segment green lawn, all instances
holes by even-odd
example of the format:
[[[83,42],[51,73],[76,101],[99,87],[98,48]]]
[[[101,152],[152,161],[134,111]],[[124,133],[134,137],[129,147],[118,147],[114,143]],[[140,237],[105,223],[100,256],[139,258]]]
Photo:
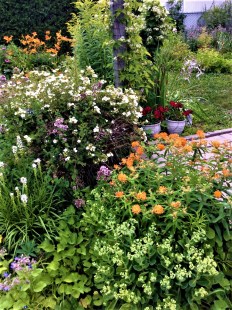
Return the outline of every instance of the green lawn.
[[[179,81],[172,84],[173,91],[179,91],[182,97],[186,99],[192,98],[193,100],[191,107],[194,111],[194,116],[193,127],[185,129],[185,134],[195,133],[196,129],[201,129],[207,132],[232,127],[232,74],[204,74],[198,79],[192,78],[190,82],[177,80]],[[172,80],[171,76],[170,80]]]

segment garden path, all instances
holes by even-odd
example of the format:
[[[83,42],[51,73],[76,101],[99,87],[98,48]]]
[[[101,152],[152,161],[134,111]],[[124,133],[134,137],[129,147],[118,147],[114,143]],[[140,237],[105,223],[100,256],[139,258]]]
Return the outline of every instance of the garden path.
[[[209,132],[205,134],[205,139],[208,143],[208,152],[204,154],[205,159],[209,159],[213,154],[212,155],[211,150],[210,143],[208,142],[214,141],[218,141],[221,143],[227,142],[231,144],[232,147],[232,128],[228,128],[230,129],[225,129],[212,132]],[[193,135],[189,136],[184,137],[188,140],[194,140],[198,139],[198,136],[196,135]]]
[[[231,146],[232,148],[232,128],[228,128],[230,129],[219,130],[214,132],[209,132],[205,134],[206,138],[205,139],[208,143],[208,152],[203,155],[206,160],[213,156],[213,152],[212,154],[211,151],[210,141],[218,141],[221,143],[228,142]],[[185,137],[187,140],[198,139],[197,135],[193,135]],[[232,195],[232,183],[230,183],[231,187],[231,188],[229,191],[229,195]]]

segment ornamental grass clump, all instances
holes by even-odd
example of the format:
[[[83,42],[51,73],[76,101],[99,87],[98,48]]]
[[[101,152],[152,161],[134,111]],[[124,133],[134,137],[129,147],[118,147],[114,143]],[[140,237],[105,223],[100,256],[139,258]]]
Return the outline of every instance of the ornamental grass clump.
[[[232,167],[231,157],[232,149],[228,143],[211,143],[213,156],[208,161],[203,158],[207,145],[202,131],[198,131],[199,140],[189,141],[175,134],[169,135],[162,133],[155,135],[154,144],[144,145],[136,141],[132,143],[132,153],[127,157],[122,159],[121,164],[116,166],[109,180],[100,180],[97,187],[93,190],[87,201],[85,211],[83,215],[83,223],[88,224],[86,234],[92,238],[91,248],[92,258],[92,264],[95,269],[93,281],[102,294],[105,309],[179,309],[183,310],[192,309],[224,309],[231,308],[231,263],[232,255],[231,250],[232,238],[231,227],[232,205],[231,193]]]

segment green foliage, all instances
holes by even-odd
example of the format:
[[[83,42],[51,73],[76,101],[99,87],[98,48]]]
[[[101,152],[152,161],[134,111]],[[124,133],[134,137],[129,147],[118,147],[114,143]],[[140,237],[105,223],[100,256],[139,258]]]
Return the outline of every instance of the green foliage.
[[[57,196],[54,185],[51,184],[51,180],[48,174],[42,172],[41,167],[39,162],[33,164],[34,168],[30,168],[31,164],[30,159],[24,160],[18,152],[14,160],[13,156],[8,154],[8,158],[4,158],[6,163],[1,162],[0,193],[0,230],[4,240],[4,245],[8,251],[14,252],[20,244],[27,243],[32,239],[37,241],[41,239],[41,235],[45,233],[51,238],[53,236],[55,229],[57,214],[59,212],[60,202]]]
[[[68,310],[75,309],[80,310],[85,308],[91,304],[100,306],[102,304],[101,297],[92,284],[91,272],[90,253],[85,250],[91,240],[86,239],[83,235],[84,225],[80,228],[80,213],[76,213],[75,209],[70,207],[60,216],[55,243],[51,242],[49,239],[45,239],[39,246],[42,252],[40,255],[43,259],[32,265],[32,268],[28,270],[16,270],[9,276],[10,290],[0,291],[0,302],[2,310],[9,309],[22,309],[25,305],[30,309],[63,309]],[[3,271],[7,271],[5,259],[0,262]]]
[[[5,46],[4,45],[0,47],[0,72],[5,75],[8,79],[12,76],[14,72],[21,71],[27,72],[34,69],[47,70],[51,70],[56,68],[58,64],[60,64],[63,59],[63,57],[44,52],[41,52],[33,54],[28,54],[24,52],[21,48],[17,47],[14,43],[10,43],[9,45]]]
[[[184,13],[182,13],[183,0],[170,0],[167,2],[168,6],[169,16],[175,21],[176,25],[177,31],[179,31],[183,32],[184,30],[184,20],[186,16]]]
[[[168,99],[173,100],[173,93],[172,89],[173,83],[175,84],[177,80],[185,77],[184,72],[180,74],[180,69],[182,69],[186,60],[192,58],[192,54],[189,49],[187,44],[183,40],[182,36],[175,33],[170,32],[164,40],[162,46],[157,49],[155,54],[154,59],[155,68],[153,77],[154,81],[154,86],[148,93],[145,97],[145,101],[151,106],[156,105],[166,106]],[[174,72],[174,78],[170,78],[170,72]]]
[[[153,57],[157,48],[162,45],[162,43],[168,32],[172,27],[171,21],[168,17],[167,12],[164,6],[159,3],[161,2],[156,0],[150,1],[143,0],[140,10],[141,14],[145,20],[145,25],[141,32],[142,40],[143,38],[143,43],[146,48],[152,57]]]
[[[231,59],[227,59],[217,51],[212,49],[201,49],[203,50],[198,50],[196,57],[199,63],[205,71],[205,72],[226,73],[232,73],[232,61]]]
[[[188,102],[188,108],[190,108],[194,111],[193,116],[193,123],[192,127],[186,128],[185,133],[187,135],[195,133],[198,128],[202,129],[206,132],[214,131],[220,129],[231,128],[232,118],[231,108],[232,104],[232,87],[231,89],[232,78],[232,74],[217,74],[213,73],[203,74],[200,78],[196,78],[193,74],[190,80],[178,79],[175,72],[171,72],[169,75],[169,84],[168,89],[172,91],[172,96],[169,97],[170,100],[180,101],[185,103]]]
[[[232,17],[231,19],[232,13],[232,4],[231,0],[226,0],[219,6],[214,6],[208,10],[207,10],[203,13],[201,18],[205,23],[207,28],[212,29],[213,29],[219,26],[230,28],[232,25]]]
[[[71,13],[74,9],[74,7],[70,1],[64,0],[60,0],[58,4],[56,1],[44,0],[38,0],[29,2],[25,0],[20,1],[14,0],[10,0],[8,1],[1,1],[0,6],[0,21],[1,25],[0,34],[0,42],[3,43],[3,35],[13,35],[14,42],[18,44],[21,37],[21,35],[25,35],[35,30],[38,34],[40,38],[44,33],[47,29],[51,31],[53,37],[57,31],[61,30],[67,36],[66,23],[71,17]]]
[[[187,144],[185,140],[176,136],[170,137],[162,133],[157,136],[159,140],[147,147],[136,142],[131,145],[136,149],[130,156],[122,161],[122,165],[113,172],[111,182],[101,182],[93,191],[87,202],[86,211],[83,215],[83,223],[88,223],[87,234],[94,233],[92,249],[92,257],[93,265],[96,269],[94,280],[96,286],[103,295],[104,309],[201,309],[202,305],[214,308],[219,304],[225,309],[231,307],[231,242],[232,238],[229,221],[232,213],[231,197],[225,194],[230,190],[231,172],[231,164],[227,164],[232,152],[225,146],[216,143],[214,149],[217,155],[206,162],[197,155],[204,153],[203,140]],[[144,151],[147,160],[142,160],[140,156]],[[219,173],[220,177],[215,179],[215,175]],[[164,152],[159,152],[164,146]],[[203,168],[198,170],[199,164]]]
[[[68,28],[74,40],[74,56],[77,68],[77,70],[85,69],[86,66],[91,66],[100,78],[104,78],[109,82],[113,82],[113,46],[112,37],[110,29],[110,15],[109,6],[106,1],[101,1],[94,2],[90,0],[75,1],[75,6],[78,12],[77,14],[73,14],[72,19],[68,24]]]

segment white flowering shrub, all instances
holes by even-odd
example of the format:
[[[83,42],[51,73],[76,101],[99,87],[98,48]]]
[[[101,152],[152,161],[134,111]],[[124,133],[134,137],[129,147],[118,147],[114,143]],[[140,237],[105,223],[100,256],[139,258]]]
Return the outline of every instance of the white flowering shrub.
[[[22,142],[20,147],[32,154],[40,157],[47,167],[51,169],[54,176],[62,176],[67,175],[75,180],[83,173],[82,181],[90,182],[91,169],[98,168],[100,163],[112,163],[119,160],[123,153],[130,144],[130,140],[134,138],[134,129],[141,114],[141,109],[138,104],[138,97],[132,89],[123,90],[106,84],[105,80],[98,80],[96,73],[89,67],[75,79],[68,71],[62,72],[56,70],[51,73],[45,72],[32,71],[28,77],[16,74],[8,85],[2,98],[1,115],[1,122],[4,133],[1,138],[12,142],[16,154],[19,150],[19,146],[15,146],[15,137],[18,136]]]
[[[145,21],[145,26],[141,33],[143,40],[143,42],[150,54],[153,56],[157,47],[161,45],[164,39],[168,32],[172,27],[171,23],[171,19],[168,17],[168,13],[164,6],[162,6],[159,0],[143,0],[141,6],[139,10]]]

